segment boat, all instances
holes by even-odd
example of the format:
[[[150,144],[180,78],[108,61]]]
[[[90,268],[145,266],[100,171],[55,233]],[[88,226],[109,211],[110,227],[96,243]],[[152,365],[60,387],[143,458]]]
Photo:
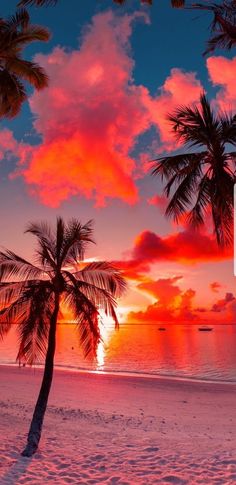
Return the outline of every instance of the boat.
[[[161,331],[165,331],[167,329],[164,327],[159,327],[158,330]]]
[[[199,327],[198,330],[201,331],[211,331],[214,329],[212,327],[202,326],[203,327]]]

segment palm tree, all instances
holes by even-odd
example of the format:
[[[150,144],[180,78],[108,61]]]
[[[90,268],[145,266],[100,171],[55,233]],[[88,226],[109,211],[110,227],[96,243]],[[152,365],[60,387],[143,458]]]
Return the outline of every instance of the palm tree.
[[[181,106],[172,114],[168,116],[177,140],[185,145],[187,151],[180,154],[162,157],[154,161],[153,175],[159,175],[167,181],[164,189],[165,193],[170,200],[166,210],[166,215],[174,218],[177,223],[182,215],[187,215],[187,220],[192,227],[197,228],[205,222],[204,217],[210,212],[217,241],[219,245],[223,245],[232,243],[233,209],[233,188],[236,180],[235,173],[236,151],[228,151],[229,146],[236,146],[236,116],[223,113],[216,115],[212,110],[206,96],[202,94],[200,100],[200,107],[196,106],[192,107]],[[198,151],[188,151],[194,147],[198,148]]]
[[[0,117],[5,117],[12,118],[18,114],[24,101],[26,100],[27,96],[24,82],[27,81],[38,90],[45,88],[48,84],[48,78],[43,68],[33,62],[22,59],[22,49],[33,41],[48,41],[50,36],[48,30],[40,26],[30,24],[30,20],[29,15],[26,10],[19,10],[16,14],[7,20],[0,18]]]
[[[207,10],[213,13],[213,20],[211,24],[211,36],[207,43],[207,48],[203,55],[205,55],[212,52],[218,48],[230,50],[236,46],[236,0],[226,0],[219,4],[215,3],[205,4],[196,4],[189,8],[191,8],[203,10]]]
[[[21,0],[18,4],[19,7],[26,6],[34,5],[35,6],[45,6],[54,5],[59,1],[57,0]],[[171,0],[171,5],[176,8],[183,7],[185,4],[185,0]],[[153,2],[153,0],[140,0],[142,4],[143,3],[146,3],[151,5]],[[121,4],[123,4],[128,0],[113,0],[113,2]]]
[[[84,225],[74,218],[66,224],[58,217],[55,233],[46,223],[31,223],[26,231],[37,237],[38,246],[34,265],[9,250],[0,253],[0,334],[2,338],[7,334],[13,324],[17,324],[20,344],[17,359],[32,365],[39,358],[46,354],[43,378],[28,435],[27,445],[23,452],[23,456],[31,456],[37,449],[40,439],[44,416],[46,409],[53,376],[54,357],[56,344],[56,330],[59,313],[63,304],[71,309],[85,355],[95,353],[97,345],[101,339],[99,328],[99,310],[103,310],[106,314],[111,316],[118,327],[118,322],[115,310],[116,300],[125,291],[126,283],[119,271],[107,262],[94,262],[87,264],[82,264],[85,251],[89,243],[93,243],[93,230],[91,221]]]

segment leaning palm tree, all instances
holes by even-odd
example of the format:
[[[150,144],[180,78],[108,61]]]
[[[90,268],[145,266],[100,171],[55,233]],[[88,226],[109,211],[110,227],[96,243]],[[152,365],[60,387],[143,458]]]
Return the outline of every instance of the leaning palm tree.
[[[184,153],[162,157],[154,161],[153,174],[160,176],[167,182],[164,189],[165,193],[170,199],[166,211],[166,215],[174,218],[177,223],[182,215],[186,215],[190,226],[197,228],[204,224],[206,214],[211,213],[214,231],[218,244],[223,246],[232,242],[233,210],[233,189],[236,178],[235,174],[236,152],[228,149],[236,146],[236,117],[225,113],[216,115],[212,110],[206,96],[202,94],[200,100],[200,106],[189,107],[181,106],[172,114],[168,116],[174,133],[178,142],[182,142],[187,149]],[[199,149],[196,151],[189,151],[193,147]]]
[[[54,5],[59,1],[57,0],[21,0],[18,4],[19,7],[26,6],[34,5],[35,6],[45,6]],[[185,0],[171,0],[171,5],[176,8],[183,7],[185,3]],[[140,0],[142,4],[143,3],[146,3],[151,5],[153,2],[153,0]],[[113,2],[117,3],[122,4],[126,2],[126,0],[113,0]]]
[[[236,0],[226,0],[220,3],[197,4],[193,4],[190,8],[202,10],[206,10],[210,11],[213,15],[213,20],[210,27],[211,32],[211,36],[207,43],[207,47],[204,53],[204,55],[211,53],[217,48],[229,50],[236,46]]]
[[[102,310],[113,318],[116,326],[119,326],[115,310],[116,300],[125,291],[126,283],[119,271],[107,262],[93,262],[86,265],[82,263],[87,245],[93,242],[93,230],[91,221],[84,225],[74,219],[65,224],[62,219],[58,218],[55,232],[45,223],[31,223],[26,231],[37,237],[38,245],[36,253],[35,264],[29,262],[9,250],[0,253],[0,338],[8,333],[13,324],[17,324],[19,339],[19,348],[17,359],[20,363],[23,358],[25,363],[32,364],[37,361],[39,357],[46,355],[44,372],[41,387],[29,431],[27,445],[23,452],[23,456],[30,456],[37,450],[40,439],[44,416],[46,409],[53,376],[54,357],[56,345],[56,330],[60,309],[64,304],[71,309],[85,355],[95,353],[97,345],[101,339],[99,328],[99,311]]]
[[[36,63],[23,59],[22,54],[23,49],[29,44],[34,41],[48,41],[50,37],[48,30],[40,26],[30,24],[30,20],[29,15],[26,10],[19,10],[16,14],[7,20],[0,18],[0,117],[6,117],[11,118],[17,115],[21,108],[23,103],[27,98],[25,81],[29,83],[38,90],[45,88],[48,84],[48,78],[43,68]]]

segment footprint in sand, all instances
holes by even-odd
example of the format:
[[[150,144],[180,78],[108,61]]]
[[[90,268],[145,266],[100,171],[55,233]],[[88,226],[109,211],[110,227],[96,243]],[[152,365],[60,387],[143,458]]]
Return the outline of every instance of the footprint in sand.
[[[159,451],[159,448],[157,447],[148,447],[144,449],[144,451],[149,452],[154,452]]]
[[[163,477],[163,479],[165,482],[181,485],[185,485],[187,483],[186,480],[184,480],[178,477],[173,475],[171,475]]]

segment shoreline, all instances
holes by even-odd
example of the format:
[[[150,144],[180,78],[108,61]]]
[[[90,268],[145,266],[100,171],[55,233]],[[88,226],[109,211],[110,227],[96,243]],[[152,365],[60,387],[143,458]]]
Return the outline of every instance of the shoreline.
[[[93,370],[76,367],[71,367],[59,365],[54,365],[54,372],[62,372],[75,374],[102,375],[100,376],[124,377],[148,379],[167,381],[176,381],[203,384],[213,384],[217,385],[219,384],[233,386],[236,388],[236,381],[215,379],[207,379],[195,377],[182,376],[167,374],[156,374],[134,371],[125,371]],[[19,365],[15,363],[0,363],[0,367],[13,368],[17,368],[29,369],[33,371],[37,369],[43,371],[44,367],[44,364],[24,367]]]
[[[19,455],[24,446],[35,403],[38,395],[42,376],[42,369],[20,368],[16,366],[0,366],[0,434],[2,438],[0,445],[0,485],[18,485],[32,482],[32,485],[47,483],[62,485],[68,484],[151,485],[158,483],[164,485],[172,483],[180,485],[213,484],[232,485],[236,483],[236,462],[235,458],[236,438],[236,385],[176,381],[172,379],[148,379],[141,377],[120,376],[62,371],[55,371],[39,449],[35,456],[29,460]]]

